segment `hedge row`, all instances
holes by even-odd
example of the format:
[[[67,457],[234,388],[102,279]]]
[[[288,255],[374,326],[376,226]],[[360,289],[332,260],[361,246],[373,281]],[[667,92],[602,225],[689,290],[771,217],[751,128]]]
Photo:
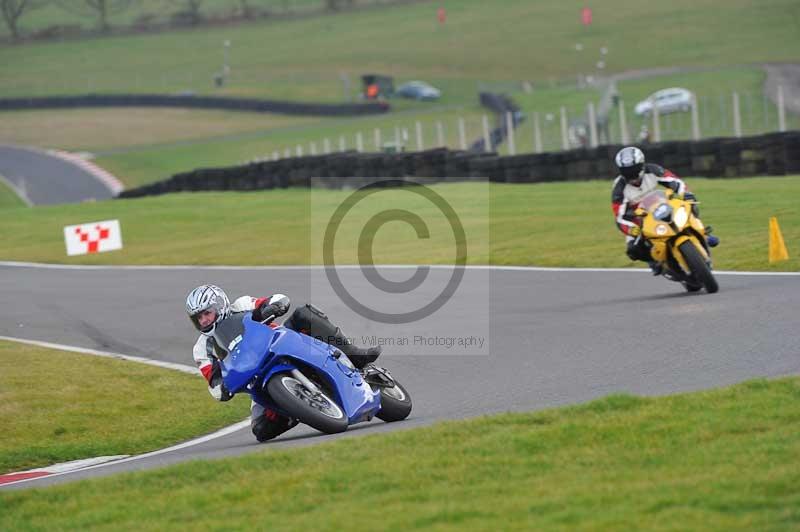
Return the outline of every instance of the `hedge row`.
[[[182,191],[247,190],[310,186],[333,188],[351,187],[369,183],[375,178],[411,178],[415,181],[426,183],[489,179],[496,182],[525,183],[611,179],[616,173],[612,158],[622,145],[607,145],[592,149],[581,149],[552,153],[499,156],[495,153],[478,153],[437,149],[420,152],[396,153],[359,153],[354,151],[260,162],[236,167],[201,169],[175,175],[170,179],[123,192],[119,197],[136,197]],[[800,174],[800,130],[745,138],[718,138],[694,142],[686,141],[665,142],[643,146],[649,161],[661,164],[680,175],[718,177]]]
[[[235,98],[189,95],[123,94],[116,95],[88,94],[89,95],[13,98],[0,98],[0,110],[26,110],[89,107],[172,107],[264,112],[294,115],[325,116],[352,116],[378,114],[389,112],[390,105],[384,102],[345,104],[306,103],[290,101],[281,101],[247,98]]]

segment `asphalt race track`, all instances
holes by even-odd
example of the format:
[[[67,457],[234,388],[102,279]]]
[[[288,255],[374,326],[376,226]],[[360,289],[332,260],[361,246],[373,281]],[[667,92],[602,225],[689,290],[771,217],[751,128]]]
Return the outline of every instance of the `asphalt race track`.
[[[74,203],[93,199],[98,200],[112,198],[115,194],[99,179],[79,166],[55,156],[50,155],[42,150],[11,146],[0,145],[0,175],[4,176],[15,188],[22,189],[30,202],[35,205]]]
[[[8,486],[23,488],[164,465],[191,459],[231,456],[255,450],[313,444],[333,439],[426,425],[436,421],[508,411],[523,411],[585,401],[615,392],[656,395],[728,385],[754,377],[771,377],[800,373],[800,275],[719,275],[720,293],[713,295],[684,293],[681,286],[639,271],[563,271],[469,268],[453,302],[431,316],[406,328],[409,335],[486,333],[485,353],[459,354],[433,353],[424,348],[393,356],[389,347],[380,361],[409,389],[415,404],[409,420],[392,425],[377,421],[352,427],[346,434],[329,437],[300,426],[269,444],[258,444],[247,428],[203,444],[147,458]],[[190,349],[197,335],[182,311],[186,293],[197,284],[211,281],[224,287],[230,295],[285,293],[296,303],[313,300],[351,335],[384,333],[384,325],[367,322],[332,295],[316,287],[325,279],[321,269],[186,269],[111,268],[83,269],[0,266],[0,319],[0,335],[53,342],[182,363],[191,364]],[[358,268],[339,272],[352,288],[367,284]],[[432,270],[432,277],[450,275],[445,270]],[[406,279],[409,271],[398,271],[393,274]],[[198,375],[198,386],[206,385]]]

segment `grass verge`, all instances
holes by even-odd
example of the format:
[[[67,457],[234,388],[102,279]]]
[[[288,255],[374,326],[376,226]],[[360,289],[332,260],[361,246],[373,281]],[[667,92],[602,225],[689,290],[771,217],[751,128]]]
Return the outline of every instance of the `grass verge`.
[[[244,193],[210,193],[178,194],[133,200],[0,211],[0,222],[6,229],[6,237],[0,243],[0,259],[77,264],[232,264],[249,265],[322,264],[322,233],[333,211],[352,192],[315,189],[285,189]],[[624,255],[624,240],[616,228],[610,208],[610,181],[525,185],[462,183],[432,186],[452,206],[465,227],[468,242],[467,263],[474,264],[559,266],[578,267],[622,267],[635,265]],[[701,213],[705,222],[714,226],[723,243],[714,253],[716,269],[773,270],[800,271],[800,215],[795,200],[800,194],[800,177],[777,177],[727,180],[687,179],[702,202]],[[382,209],[403,208],[419,214],[430,229],[430,238],[421,240],[408,224],[390,222],[376,231],[373,250],[376,263],[454,263],[452,234],[447,222],[433,206],[402,190],[390,190],[371,197],[346,217],[336,238],[335,255],[337,264],[356,264],[364,244],[357,240],[369,216]],[[62,226],[112,218],[121,220],[125,249],[116,252],[72,257],[65,257]],[[768,263],[768,218],[777,215],[791,260],[772,265]],[[268,232],[259,212],[270,211]]]
[[[0,426],[4,427],[0,447],[0,473],[21,470],[66,461],[108,455],[135,454],[165,447],[240,421],[248,416],[249,403],[241,399],[222,406],[208,396],[202,378],[136,363],[48,349],[0,340]]]
[[[194,109],[120,108],[84,109],[23,111],[8,111],[3,113],[0,125],[0,141],[16,144],[90,152],[119,149],[127,150],[175,142],[188,142],[215,137],[243,134],[294,127],[318,121],[314,118],[287,116],[263,113],[211,111]]]
[[[37,529],[248,528],[255,522],[268,523],[271,530],[323,529],[339,530],[352,524],[354,504],[363,522],[380,523],[380,529],[513,530],[637,529],[662,530],[787,530],[800,527],[800,470],[795,466],[800,448],[800,382],[796,377],[774,381],[758,380],[723,389],[658,398],[615,395],[583,405],[534,413],[510,414],[437,424],[433,427],[334,442],[308,448],[254,454],[235,459],[190,464],[37,490],[0,494],[0,528],[10,530]]]
[[[0,175],[0,209],[20,207],[28,207],[18,195],[17,195],[15,191],[11,189]]]

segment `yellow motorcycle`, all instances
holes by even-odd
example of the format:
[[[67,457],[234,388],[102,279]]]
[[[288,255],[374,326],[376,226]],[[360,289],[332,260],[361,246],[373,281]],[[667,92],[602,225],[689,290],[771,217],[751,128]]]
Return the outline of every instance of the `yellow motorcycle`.
[[[705,234],[705,226],[692,210],[693,201],[689,201],[667,189],[660,189],[648,193],[640,202],[634,214],[642,219],[642,235],[651,245],[650,252],[653,259],[662,265],[664,276],[671,280],[682,283],[688,291],[695,292],[704,287],[708,293],[718,292],[718,284],[712,272],[712,261]]]

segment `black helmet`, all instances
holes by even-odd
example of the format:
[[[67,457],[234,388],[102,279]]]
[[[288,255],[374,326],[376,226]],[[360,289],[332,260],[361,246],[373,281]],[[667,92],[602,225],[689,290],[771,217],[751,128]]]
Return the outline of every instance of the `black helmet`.
[[[643,172],[645,163],[645,157],[643,152],[639,149],[632,146],[621,148],[615,157],[615,163],[618,168],[620,173],[628,184],[639,180]]]

